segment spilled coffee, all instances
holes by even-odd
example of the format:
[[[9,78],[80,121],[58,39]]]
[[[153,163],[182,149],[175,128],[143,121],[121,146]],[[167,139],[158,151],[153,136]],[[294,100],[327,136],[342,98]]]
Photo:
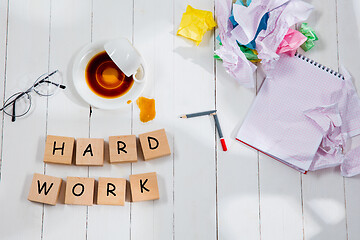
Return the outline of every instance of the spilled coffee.
[[[128,92],[131,88],[134,82],[133,76],[127,77],[116,65],[111,59],[105,51],[103,51],[94,56],[89,62],[86,67],[85,76],[87,84],[92,91],[97,95],[101,97],[111,99],[119,97],[123,95]]]

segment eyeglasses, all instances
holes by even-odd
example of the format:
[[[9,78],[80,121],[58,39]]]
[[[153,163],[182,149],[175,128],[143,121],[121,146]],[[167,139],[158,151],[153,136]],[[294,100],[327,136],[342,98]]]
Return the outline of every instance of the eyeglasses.
[[[31,97],[30,92],[34,91],[36,93],[41,96],[50,96],[54,94],[58,88],[65,90],[66,86],[62,85],[62,80],[61,75],[57,69],[55,71],[41,75],[34,83],[30,88],[25,91],[16,93],[11,96],[5,101],[3,106],[0,111],[4,111],[5,114],[12,117],[12,122],[14,122],[17,117],[21,117],[28,113],[32,105],[31,102]]]

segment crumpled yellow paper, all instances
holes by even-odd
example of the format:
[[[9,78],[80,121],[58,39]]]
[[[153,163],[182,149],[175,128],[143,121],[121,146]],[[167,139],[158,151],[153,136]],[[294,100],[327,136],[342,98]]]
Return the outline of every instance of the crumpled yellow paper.
[[[177,34],[184,37],[195,41],[197,46],[199,45],[206,31],[210,30],[216,26],[216,22],[215,22],[213,17],[213,13],[209,11],[195,9],[188,4],[186,11],[183,15]]]

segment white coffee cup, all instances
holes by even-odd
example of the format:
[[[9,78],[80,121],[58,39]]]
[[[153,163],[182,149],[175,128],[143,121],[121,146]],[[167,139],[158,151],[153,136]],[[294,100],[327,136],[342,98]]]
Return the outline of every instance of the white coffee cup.
[[[134,47],[129,41],[128,39],[124,38],[119,38],[110,41],[104,44],[104,48],[107,53],[112,60],[126,76],[130,77],[132,74],[134,81],[139,82],[143,81],[145,78],[145,73],[144,62],[140,55]]]
[[[77,92],[83,100],[92,106],[101,109],[118,109],[129,104],[129,102],[135,102],[137,98],[141,95],[146,85],[145,66],[144,61],[136,50],[126,38],[124,39],[108,40],[90,43],[82,48],[76,55],[73,61],[72,78],[74,86]],[[120,97],[110,99],[101,97],[94,93],[89,87],[86,81],[86,67],[93,57],[102,52],[105,51],[105,45],[110,46],[107,50],[112,53],[112,60],[117,64],[125,61],[124,65],[120,65],[124,74],[125,74],[126,69],[130,69],[130,65],[132,70],[127,72],[127,74],[133,75],[134,83],[128,92]],[[119,54],[123,52],[123,55]],[[127,59],[126,61],[122,59]]]

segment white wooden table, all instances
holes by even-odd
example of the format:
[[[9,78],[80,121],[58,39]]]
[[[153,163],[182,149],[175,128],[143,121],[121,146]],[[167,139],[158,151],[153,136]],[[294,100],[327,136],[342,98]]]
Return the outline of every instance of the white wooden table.
[[[185,8],[189,4],[196,8],[214,11],[213,0],[31,0],[0,0],[0,101],[17,91],[24,90],[30,85],[21,81],[22,76],[31,74],[35,76],[56,68],[62,71],[68,89],[48,99],[33,95],[34,105],[32,113],[12,123],[10,118],[1,114],[0,137],[1,163],[0,202],[0,239],[111,239],[152,240],[216,239],[325,240],[360,239],[360,177],[342,178],[338,169],[329,169],[303,175],[233,140],[234,128],[240,124],[257,92],[239,86],[225,72],[220,62],[214,61],[215,34],[208,32],[200,46],[195,47],[193,43],[175,35]],[[143,96],[155,97],[157,115],[154,121],[145,125],[139,121],[139,110],[134,103],[119,111],[105,111],[93,109],[79,100],[71,86],[71,72],[72,57],[87,43],[124,36],[133,42],[148,63],[149,84]],[[28,202],[27,197],[33,173],[43,173],[65,179],[69,176],[98,177],[128,177],[131,173],[158,172],[160,200],[127,204],[123,206],[75,206],[61,204],[50,206]],[[133,164],[111,165],[107,163],[102,167],[84,167],[43,164],[44,141],[46,134],[80,137],[107,138],[112,135],[137,134],[160,128],[166,128],[172,152],[171,156],[147,162],[141,161]],[[360,52],[360,3],[356,0],[312,0],[315,9],[308,22],[317,32],[320,39],[306,55],[336,70],[342,64],[347,67],[360,88],[360,69],[358,63]],[[213,121],[210,117],[179,119],[182,114],[217,108],[229,151],[223,152],[217,138]]]

